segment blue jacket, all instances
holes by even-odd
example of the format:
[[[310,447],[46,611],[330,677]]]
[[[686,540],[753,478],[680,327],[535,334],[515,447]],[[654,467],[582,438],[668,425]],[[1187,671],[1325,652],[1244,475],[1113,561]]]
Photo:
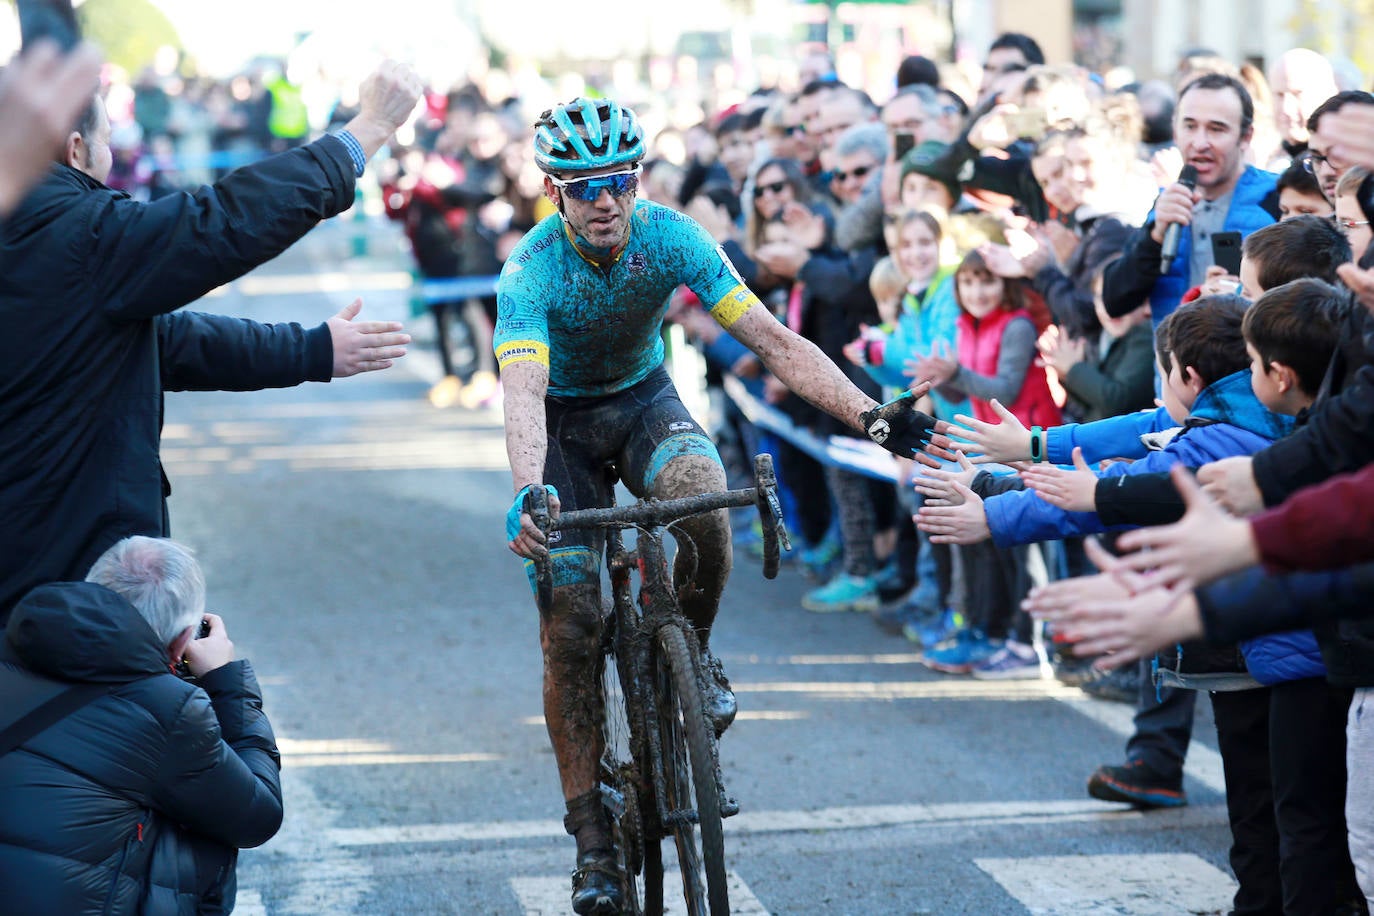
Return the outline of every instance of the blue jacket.
[[[951,355],[957,353],[957,320],[960,310],[953,293],[953,269],[943,268],[932,282],[933,287],[920,302],[911,294],[905,295],[897,326],[885,342],[882,365],[866,366],[870,375],[881,384],[904,389],[913,381],[905,368],[907,360],[935,353],[938,344],[943,343]],[[971,415],[972,409],[968,400],[952,401],[931,390],[938,418],[949,420],[957,414]]]
[[[1067,424],[1050,428],[1045,431],[1046,461],[1056,464],[1071,464],[1073,448],[1077,447],[1082,449],[1084,459],[1090,463],[1113,458],[1137,459],[1146,455],[1149,451],[1140,437],[1145,434],[1157,432],[1178,426],[1163,406],[1151,411],[1141,411],[1082,424]]]
[[[1103,278],[1103,301],[1108,314],[1119,316],[1129,313],[1148,299],[1151,305],[1152,320],[1155,327],[1178,307],[1181,297],[1189,288],[1190,263],[1193,240],[1191,231],[1180,232],[1178,252],[1167,275],[1160,273],[1161,246],[1149,235],[1154,223],[1153,209],[1143,226],[1133,231],[1124,247],[1123,256],[1106,269]],[[1224,231],[1238,231],[1244,236],[1277,220],[1278,214],[1274,191],[1277,176],[1248,165],[1236,184],[1223,225]]]
[[[1274,222],[1273,216],[1260,205],[1275,189],[1276,175],[1248,165],[1235,187],[1224,223],[1223,231],[1239,231],[1243,237]],[[1192,231],[1180,232],[1178,251],[1169,272],[1161,275],[1155,283],[1150,296],[1152,321],[1155,328],[1169,314],[1176,310],[1182,297],[1190,289],[1189,274],[1192,244]],[[1147,225],[1154,221],[1153,208],[1147,218]]]
[[[1250,455],[1292,430],[1293,419],[1267,411],[1252,392],[1249,370],[1239,371],[1208,386],[1199,394],[1182,431],[1162,450],[1149,453],[1131,463],[1118,462],[1100,472],[1101,478],[1165,472],[1177,463],[1191,468],[1229,457]],[[1070,512],[1057,508],[1028,489],[1003,493],[986,499],[983,505],[994,542],[1004,547],[1107,530],[1095,512]],[[1251,674],[1261,683],[1269,684],[1326,674],[1315,639],[1310,629],[1261,637],[1241,644]]]

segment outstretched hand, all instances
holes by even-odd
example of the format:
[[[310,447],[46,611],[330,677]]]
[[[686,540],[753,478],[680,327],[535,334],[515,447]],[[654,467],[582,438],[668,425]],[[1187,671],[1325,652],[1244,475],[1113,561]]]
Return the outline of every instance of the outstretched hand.
[[[1030,431],[1006,408],[996,398],[988,402],[1000,419],[999,423],[990,423],[965,415],[956,415],[953,422],[938,428],[931,439],[932,446],[949,450],[960,449],[967,453],[973,463],[1010,463],[1030,459]]]
[[[961,484],[966,488],[971,487],[973,479],[978,472],[978,468],[967,459],[963,452],[955,450],[954,457],[961,469],[957,471],[922,466],[919,474],[913,478],[913,488],[924,496],[924,505],[933,507],[961,505],[964,501],[962,495],[956,488],[955,484]]]
[[[1034,490],[1039,497],[1061,509],[1074,512],[1096,512],[1095,494],[1099,477],[1083,458],[1081,448],[1075,447],[1073,451],[1074,470],[1070,471],[1055,465],[1035,464],[1023,471],[1021,475],[1028,488]]]
[[[930,542],[966,545],[976,544],[991,537],[982,498],[963,484],[956,481],[952,483],[954,493],[951,499],[959,499],[957,504],[941,506],[924,506],[915,514],[916,527],[932,536]]]
[[[872,440],[900,458],[914,458],[926,445],[938,424],[935,418],[915,407],[916,403],[929,389],[929,384],[917,384],[910,390],[887,402],[860,413],[860,427]]]
[[[1123,600],[1084,602],[1074,607],[1061,621],[1060,637],[1073,645],[1075,655],[1086,657],[1099,656],[1094,662],[1094,668],[1109,669],[1135,662],[1167,646],[1201,637],[1202,629],[1197,604],[1190,589],[1153,587]]]
[[[1223,459],[1203,466],[1198,470],[1198,480],[1207,494],[1233,515],[1243,517],[1255,514],[1263,509],[1263,498],[1253,473],[1253,460],[1251,456],[1237,456]]]
[[[338,378],[389,368],[393,362],[406,354],[405,346],[411,339],[400,322],[365,322],[353,321],[362,309],[362,301],[359,297],[327,321],[333,344],[333,377]]]
[[[1175,466],[1169,473],[1185,502],[1186,510],[1182,518],[1174,524],[1139,529],[1125,533],[1119,541],[1122,551],[1135,551],[1120,558],[1124,567],[1134,570],[1154,570],[1145,577],[1151,585],[1172,586],[1185,581],[1204,584],[1260,562],[1250,523],[1226,513],[1210,499],[1185,467]]]
[[[1186,580],[1171,589],[1153,585],[1104,548],[1095,537],[1084,542],[1088,556],[1101,571],[1095,575],[1056,581],[1034,589],[1022,605],[1032,616],[1054,625],[1056,642],[1073,644],[1074,654],[1081,657],[1102,656],[1093,663],[1099,669],[1118,667],[1139,659],[1167,645],[1200,636],[1202,632],[1196,604]]]
[[[344,127],[361,145],[365,157],[370,159],[409,118],[415,109],[424,89],[423,81],[411,67],[393,60],[385,60],[362,83],[359,90],[359,113]]]

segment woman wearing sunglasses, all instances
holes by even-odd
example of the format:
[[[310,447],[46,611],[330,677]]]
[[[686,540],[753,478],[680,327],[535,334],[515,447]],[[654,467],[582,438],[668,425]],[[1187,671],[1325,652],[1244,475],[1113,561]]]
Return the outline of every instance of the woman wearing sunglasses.
[[[598,787],[602,708],[598,689],[601,615],[601,542],[599,532],[561,532],[552,544],[533,523],[525,507],[525,495],[536,483],[547,485],[555,510],[606,507],[612,498],[604,470],[609,463],[635,496],[666,499],[725,489],[725,474],[715,447],[681,402],[665,369],[661,330],[671,293],[683,284],[693,291],[714,319],[745,345],[790,389],[893,450],[908,454],[927,440],[935,421],[913,409],[911,397],[882,407],[858,390],[830,360],[768,313],[708,232],[684,214],[636,197],[645,138],[633,112],[608,99],[577,99],[544,112],[534,126],[535,161],[545,174],[544,191],[557,210],[524,236],[507,259],[499,282],[495,348],[503,382],[507,448],[516,495],[506,520],[508,546],[525,559],[549,557],[555,582],[552,608],[540,617],[546,721],[567,806],[565,829],[576,838],[577,860],[571,904],[578,915],[619,913],[623,901],[609,821]],[[724,511],[682,522],[677,544],[676,569],[683,613],[695,626],[706,665],[705,702],[718,730],[730,725],[736,705],[719,663],[709,652],[710,629],[731,564],[730,528]]]

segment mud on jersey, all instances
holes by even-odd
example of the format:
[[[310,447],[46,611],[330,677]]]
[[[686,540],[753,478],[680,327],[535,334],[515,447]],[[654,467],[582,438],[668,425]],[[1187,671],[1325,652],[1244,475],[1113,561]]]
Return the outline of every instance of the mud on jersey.
[[[550,377],[548,394],[574,397],[603,396],[619,392],[644,379],[665,357],[660,331],[673,289],[686,284],[721,325],[727,329],[757,301],[715,240],[695,220],[670,208],[641,199],[629,217],[630,229],[625,247],[609,267],[598,266],[583,256],[557,213],[547,217],[525,235],[507,259],[497,287],[498,315],[493,346],[501,368],[527,359],[548,367]]]

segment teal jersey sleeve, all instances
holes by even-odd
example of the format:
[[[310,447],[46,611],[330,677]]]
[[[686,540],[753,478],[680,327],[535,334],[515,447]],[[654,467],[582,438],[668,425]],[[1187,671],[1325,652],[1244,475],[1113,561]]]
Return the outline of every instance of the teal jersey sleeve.
[[[722,326],[732,325],[756,300],[714,239],[685,214],[650,202],[639,201],[632,214],[629,238],[618,256],[608,264],[596,264],[582,255],[558,214],[545,219],[522,239],[505,263],[498,286],[498,316],[494,345],[500,368],[528,359],[548,367],[550,394],[574,397],[606,396],[641,381],[664,360],[660,331],[670,298],[676,287],[687,285]]]

